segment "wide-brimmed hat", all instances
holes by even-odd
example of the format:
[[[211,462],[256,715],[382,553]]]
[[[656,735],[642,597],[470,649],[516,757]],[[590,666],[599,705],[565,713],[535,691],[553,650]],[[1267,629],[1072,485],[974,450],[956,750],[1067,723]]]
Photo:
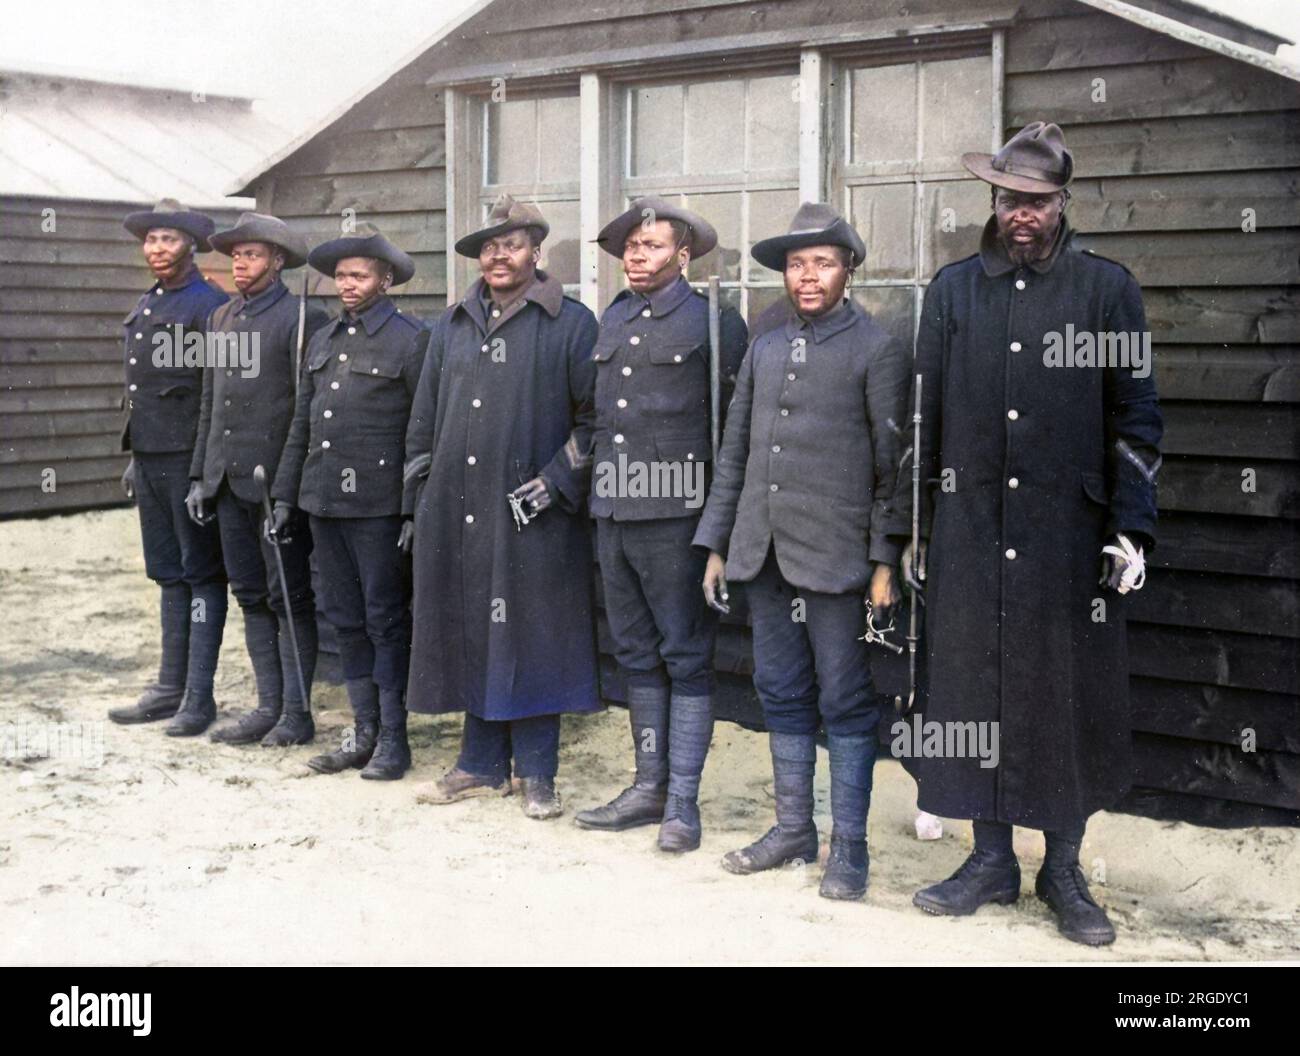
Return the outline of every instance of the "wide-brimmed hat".
[[[349,257],[365,257],[380,260],[390,265],[393,270],[392,285],[396,286],[407,282],[415,273],[415,264],[411,257],[393,244],[371,223],[358,224],[357,234],[331,240],[314,247],[307,255],[307,261],[313,268],[332,278],[338,261]]]
[[[603,227],[595,240],[604,251],[616,257],[622,258],[627,237],[638,225],[675,220],[685,224],[688,229],[687,241],[692,257],[699,258],[711,251],[717,244],[716,229],[700,214],[658,196],[646,196],[633,200],[628,209]]]
[[[851,267],[857,267],[865,259],[866,249],[864,242],[853,227],[828,204],[805,202],[799,207],[786,234],[761,240],[752,247],[751,254],[758,262],[775,271],[784,271],[786,254],[790,250],[819,245],[838,245],[851,251]]]
[[[197,251],[206,252],[210,249],[208,239],[217,226],[211,218],[199,212],[188,209],[175,199],[165,198],[158,202],[152,210],[139,211],[128,214],[122,223],[125,228],[142,241],[151,229],[168,228],[180,230],[194,237]]]
[[[454,244],[455,251],[462,256],[477,258],[484,243],[493,237],[516,230],[531,227],[540,230],[539,242],[549,234],[550,227],[538,208],[530,203],[516,201],[511,195],[503,194],[494,201],[488,216],[486,226],[463,237]]]
[[[1027,125],[1018,132],[994,155],[968,151],[962,155],[963,165],[977,177],[995,186],[1027,193],[1049,193],[1062,190],[1070,183],[1073,175],[1073,159],[1065,144],[1064,135],[1057,124],[1037,121]]]
[[[234,245],[246,242],[260,242],[274,245],[284,253],[285,268],[297,268],[307,261],[308,249],[305,238],[291,229],[285,222],[274,216],[252,212],[244,212],[233,227],[212,234],[208,240],[212,248],[228,256],[232,254]]]

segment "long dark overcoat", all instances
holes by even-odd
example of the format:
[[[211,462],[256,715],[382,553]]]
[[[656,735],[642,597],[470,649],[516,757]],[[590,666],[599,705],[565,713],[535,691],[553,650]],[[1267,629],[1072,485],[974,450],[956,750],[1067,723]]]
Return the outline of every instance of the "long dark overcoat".
[[[428,474],[415,499],[413,649],[407,699],[410,711],[434,713],[467,709],[480,718],[502,720],[598,709],[594,600],[594,567],[586,503],[590,483],[597,323],[589,309],[564,295],[559,283],[540,272],[523,303],[494,320],[481,302],[481,279],[434,324],[406,436],[407,476]],[[519,532],[507,504],[507,493],[540,474],[550,481],[553,505]]]
[[[980,253],[940,270],[926,294],[918,337],[916,370],[923,378],[923,531],[929,534],[924,670],[925,721],[998,723],[998,765],[982,768],[978,756],[914,758],[921,808],[941,816],[1010,822],[1043,829],[1058,828],[1113,804],[1131,785],[1131,742],[1124,598],[1099,584],[1102,545],[1117,531],[1152,549],[1156,519],[1155,477],[1162,426],[1151,367],[1057,365],[1053,350],[1110,332],[1140,342],[1147,328],[1139,285],[1125,267],[1075,248],[1067,227],[1046,262],[1017,268],[1000,248],[990,219]],[[906,468],[896,489],[899,533],[910,526],[911,474]]]

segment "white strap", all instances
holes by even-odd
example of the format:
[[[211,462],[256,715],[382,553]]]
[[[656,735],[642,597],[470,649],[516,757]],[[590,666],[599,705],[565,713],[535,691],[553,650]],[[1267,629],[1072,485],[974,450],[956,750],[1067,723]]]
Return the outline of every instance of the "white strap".
[[[1141,589],[1145,581],[1145,564],[1143,551],[1140,547],[1136,547],[1126,535],[1121,533],[1117,535],[1118,545],[1105,545],[1102,550],[1103,554],[1110,554],[1122,562],[1121,580],[1117,590],[1121,594]]]

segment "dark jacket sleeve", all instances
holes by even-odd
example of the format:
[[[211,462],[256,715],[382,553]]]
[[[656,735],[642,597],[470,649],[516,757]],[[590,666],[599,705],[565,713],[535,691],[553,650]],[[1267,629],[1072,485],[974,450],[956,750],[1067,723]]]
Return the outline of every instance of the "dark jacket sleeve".
[[[892,565],[898,561],[901,547],[897,540],[890,538],[893,514],[893,500],[898,481],[899,464],[902,451],[901,430],[908,385],[909,359],[901,342],[890,337],[868,365],[864,395],[872,442],[874,477],[873,499],[869,532],[869,560]]]
[[[206,451],[211,424],[215,371],[210,367],[203,367],[201,373],[201,389],[200,410],[189,474],[190,480],[201,480],[204,474]],[[214,329],[213,317],[218,309],[214,308],[208,315],[204,325],[205,336]]]
[[[734,394],[728,408],[726,426],[707,501],[692,543],[726,556],[736,517],[738,504],[744,484],[749,449],[753,395],[753,346],[750,347],[737,374]]]
[[[1154,547],[1157,516],[1157,493],[1156,476],[1162,460],[1159,447],[1163,431],[1162,418],[1152,372],[1153,364],[1148,360],[1141,378],[1131,368],[1115,367],[1106,369],[1104,383],[1107,455],[1110,490],[1110,511],[1106,527],[1107,537],[1121,532],[1130,536],[1149,553]],[[1141,292],[1135,279],[1127,273],[1122,288],[1107,317],[1104,328],[1111,333],[1146,334],[1147,328]]]
[[[540,472],[558,506],[567,513],[574,514],[584,509],[590,486],[594,435],[596,421],[595,398],[596,364],[592,354],[600,330],[595,317],[587,309],[582,309],[567,336],[566,358],[570,399],[573,417],[572,431],[565,443]]]
[[[436,321],[428,333],[418,383],[415,390],[406,432],[403,483],[402,514],[407,517],[413,516],[423,487],[431,468],[441,371],[444,356],[445,316]]]
[[[906,384],[907,400],[898,423],[903,433],[901,441],[903,453],[900,459],[896,485],[889,506],[892,512],[885,518],[887,534],[895,539],[900,547],[911,538],[913,495],[913,458],[920,462],[920,490],[919,533],[921,540],[928,540],[932,518],[932,495],[929,484],[939,478],[938,468],[947,313],[942,279],[938,279],[926,290],[915,348],[915,357]],[[916,378],[922,378],[920,452],[913,451],[915,430],[912,418],[916,405]]]
[[[280,458],[271,493],[273,500],[298,507],[302,476],[310,439],[311,406],[314,394],[314,381],[312,373],[306,368],[310,358],[310,340],[305,347],[299,372],[299,378],[293,419]]]
[[[720,433],[725,431],[728,409],[735,390],[736,380],[746,352],[748,341],[748,330],[742,316],[735,309],[725,309],[720,316],[720,404],[721,410]]]

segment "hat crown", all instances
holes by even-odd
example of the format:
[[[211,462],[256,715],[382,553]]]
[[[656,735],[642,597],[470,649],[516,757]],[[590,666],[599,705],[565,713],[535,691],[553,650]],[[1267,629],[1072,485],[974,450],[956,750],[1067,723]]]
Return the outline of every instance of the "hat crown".
[[[792,219],[787,234],[802,234],[826,230],[843,219],[829,204],[817,202],[803,202]]]
[[[1033,175],[1044,174],[1066,178],[1070,175],[1072,165],[1069,153],[1066,149],[1064,135],[1057,124],[1035,121],[1027,125],[1014,135],[994,156],[992,164],[998,171]]]
[[[283,221],[276,217],[266,214],[262,214],[257,212],[250,211],[242,213],[235,227],[242,227],[254,223],[272,224],[278,226],[286,226]]]
[[[190,211],[176,199],[172,198],[163,198],[154,206],[152,211],[158,213],[171,213],[185,212]]]

